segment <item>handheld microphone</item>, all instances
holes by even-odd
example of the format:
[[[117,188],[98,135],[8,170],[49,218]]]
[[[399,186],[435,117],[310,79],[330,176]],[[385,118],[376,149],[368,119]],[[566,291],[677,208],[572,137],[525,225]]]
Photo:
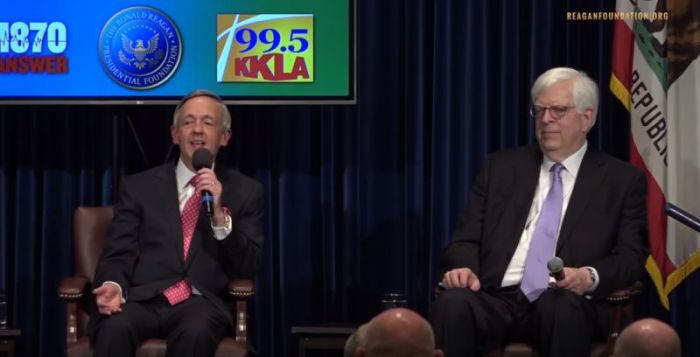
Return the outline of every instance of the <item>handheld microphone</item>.
[[[211,153],[208,149],[204,148],[199,148],[194,151],[192,160],[193,168],[197,171],[203,168],[211,168],[213,161],[213,157]],[[201,199],[202,203],[205,208],[207,216],[212,218],[213,214],[213,197],[210,191],[203,190]]]
[[[548,261],[547,266],[547,267],[550,272],[550,273],[555,279],[557,281],[563,280],[565,278],[565,274],[563,268],[564,268],[564,264],[561,258],[557,257],[554,257]]]

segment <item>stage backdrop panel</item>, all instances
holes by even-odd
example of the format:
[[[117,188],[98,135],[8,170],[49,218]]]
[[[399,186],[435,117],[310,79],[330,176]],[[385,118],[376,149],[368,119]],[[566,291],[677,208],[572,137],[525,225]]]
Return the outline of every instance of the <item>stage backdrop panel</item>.
[[[172,102],[195,88],[205,88],[215,91],[231,102],[289,102],[354,103],[354,2],[350,0],[253,0],[200,2],[159,0],[104,2],[81,0],[58,3],[47,0],[30,0],[4,4],[0,19],[0,103],[55,102],[84,103],[161,103]]]

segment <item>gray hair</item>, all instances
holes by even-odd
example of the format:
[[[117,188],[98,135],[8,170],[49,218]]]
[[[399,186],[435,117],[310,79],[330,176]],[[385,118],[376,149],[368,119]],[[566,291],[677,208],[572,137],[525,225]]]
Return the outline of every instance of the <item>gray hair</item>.
[[[599,92],[597,84],[584,72],[568,67],[557,67],[548,70],[539,76],[534,83],[531,90],[531,100],[534,103],[542,92],[558,82],[563,81],[572,80],[572,94],[574,102],[578,112],[581,113],[588,108],[593,110],[593,125],[595,124],[598,107],[599,97]]]
[[[176,107],[173,117],[173,127],[177,127],[181,109],[185,102],[191,99],[196,97],[205,96],[214,99],[219,105],[222,111],[223,115],[223,124],[224,130],[229,130],[231,127],[231,116],[227,106],[219,96],[213,92],[208,90],[198,89],[200,90],[195,90],[189,93],[182,98]]]

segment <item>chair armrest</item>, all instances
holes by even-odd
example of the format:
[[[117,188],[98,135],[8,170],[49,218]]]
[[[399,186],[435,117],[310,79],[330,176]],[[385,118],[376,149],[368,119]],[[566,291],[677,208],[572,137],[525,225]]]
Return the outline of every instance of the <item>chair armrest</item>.
[[[228,292],[230,296],[237,300],[243,299],[247,299],[251,297],[255,294],[255,289],[253,280],[247,279],[234,279],[229,281],[228,288]]]
[[[90,283],[86,277],[81,277],[75,276],[63,279],[60,281],[58,289],[58,297],[66,301],[66,342],[68,346],[77,342],[78,332],[77,302],[87,294]]]
[[[85,277],[81,277],[75,276],[66,278],[60,281],[58,289],[58,297],[68,301],[76,301],[83,297],[88,289],[89,285],[89,280]]]
[[[623,319],[625,314],[631,321],[633,317],[632,305],[631,304],[633,296],[639,294],[642,290],[643,284],[638,281],[633,284],[620,290],[615,291],[606,297],[606,301],[610,306],[610,323],[606,346],[605,355],[611,355],[618,336],[623,328]]]
[[[613,305],[619,305],[628,303],[634,295],[641,293],[643,286],[642,282],[637,281],[632,285],[619,290],[613,292],[605,298],[607,302]]]
[[[235,300],[234,323],[235,340],[247,346],[247,300],[254,295],[255,291],[253,280],[247,279],[232,279],[228,285],[228,293]]]

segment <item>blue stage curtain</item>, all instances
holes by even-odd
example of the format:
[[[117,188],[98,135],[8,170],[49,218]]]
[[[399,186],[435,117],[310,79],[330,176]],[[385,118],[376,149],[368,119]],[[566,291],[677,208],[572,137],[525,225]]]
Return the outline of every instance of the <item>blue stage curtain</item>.
[[[357,105],[232,107],[234,138],[219,160],[261,180],[266,190],[265,255],[252,310],[251,340],[263,356],[296,355],[297,342],[291,334],[291,326],[325,322],[365,322],[379,311],[380,294],[391,292],[405,293],[409,306],[426,315],[436,281],[437,260],[450,237],[470,184],[490,151],[533,143],[533,123],[528,119],[529,88],[534,78],[549,67],[566,65],[585,70],[601,87],[601,105],[597,124],[589,136],[589,144],[622,159],[628,159],[629,125],[626,113],[608,91],[612,21],[566,21],[566,11],[614,11],[614,2],[605,0],[470,1],[358,0],[357,27]],[[58,281],[72,273],[72,213],[75,206],[111,204],[119,178],[177,157],[170,145],[171,106],[24,106],[0,106],[0,287],[9,293],[12,325],[22,329],[21,356],[57,356],[64,347],[65,306],[55,297]],[[679,329],[688,355],[700,355],[697,334],[700,329],[698,278],[693,276],[672,295],[673,314],[661,311],[651,284],[637,305],[640,314],[664,318]]]

